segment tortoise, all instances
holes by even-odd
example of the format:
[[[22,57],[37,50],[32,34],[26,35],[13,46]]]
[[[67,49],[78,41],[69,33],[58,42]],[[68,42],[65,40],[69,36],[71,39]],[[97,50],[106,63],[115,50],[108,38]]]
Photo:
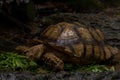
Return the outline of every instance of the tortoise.
[[[101,63],[109,61],[118,61],[120,58],[120,52],[118,48],[114,47],[111,46],[105,43],[105,38],[103,32],[99,29],[91,27],[87,27],[80,23],[76,22],[70,22],[72,23],[64,22],[59,22],[61,23],[56,23],[58,24],[48,26],[40,35],[40,39],[34,40],[40,43],[38,44],[28,48],[28,47],[19,46],[15,49],[17,50],[21,50],[25,52],[28,59],[36,59],[42,61],[50,67],[54,69],[55,70],[63,70],[64,68],[64,64],[67,63],[83,65],[91,64],[96,63]]]

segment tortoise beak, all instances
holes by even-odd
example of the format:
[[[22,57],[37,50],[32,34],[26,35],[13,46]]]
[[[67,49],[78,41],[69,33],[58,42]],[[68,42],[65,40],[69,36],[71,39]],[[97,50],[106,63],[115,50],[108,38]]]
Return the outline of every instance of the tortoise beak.
[[[26,46],[18,46],[14,49],[18,52],[21,53],[26,53],[26,51],[30,48]]]

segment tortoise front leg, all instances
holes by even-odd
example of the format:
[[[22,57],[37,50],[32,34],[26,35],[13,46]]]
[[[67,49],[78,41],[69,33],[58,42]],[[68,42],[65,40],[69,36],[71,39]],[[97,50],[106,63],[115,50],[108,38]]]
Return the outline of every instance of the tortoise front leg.
[[[55,53],[49,52],[44,54],[42,59],[46,65],[56,71],[63,70],[64,66],[64,64],[62,60],[55,55],[53,54]]]

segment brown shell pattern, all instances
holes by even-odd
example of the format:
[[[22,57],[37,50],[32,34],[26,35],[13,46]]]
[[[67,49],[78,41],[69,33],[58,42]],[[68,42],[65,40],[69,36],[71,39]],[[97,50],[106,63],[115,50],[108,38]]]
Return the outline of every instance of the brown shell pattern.
[[[57,23],[59,24],[49,26],[41,35],[45,40],[46,41],[53,47],[55,48],[61,46],[59,47],[64,47],[60,50],[63,51],[71,55],[71,54],[77,57],[84,57],[90,59],[92,57],[96,59],[98,59],[103,60],[108,59],[112,56],[112,52],[110,50],[111,47],[104,45],[104,36],[102,32],[98,29],[85,27],[85,26],[81,24],[76,22],[74,23],[60,22],[62,23]]]

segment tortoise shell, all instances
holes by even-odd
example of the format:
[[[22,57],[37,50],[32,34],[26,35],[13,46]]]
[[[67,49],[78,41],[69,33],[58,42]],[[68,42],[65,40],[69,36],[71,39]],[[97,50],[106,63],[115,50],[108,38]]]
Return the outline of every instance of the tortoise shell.
[[[49,46],[53,47],[53,48],[66,53],[70,55],[73,55],[77,57],[81,57],[86,56],[88,58],[89,58],[93,55],[94,55],[96,59],[97,58],[104,59],[106,57],[107,59],[111,57],[111,55],[110,55],[111,53],[107,46],[104,46],[104,41],[105,39],[103,33],[98,29],[86,27],[83,25],[77,22],[70,23],[66,22],[60,22],[62,23],[57,23],[59,24],[49,26],[47,29],[45,29],[41,35],[41,36],[47,44],[48,45],[49,43]],[[110,54],[105,54],[106,52]],[[107,58],[106,56],[102,56],[105,55],[107,55]],[[101,56],[102,53],[103,55]]]

